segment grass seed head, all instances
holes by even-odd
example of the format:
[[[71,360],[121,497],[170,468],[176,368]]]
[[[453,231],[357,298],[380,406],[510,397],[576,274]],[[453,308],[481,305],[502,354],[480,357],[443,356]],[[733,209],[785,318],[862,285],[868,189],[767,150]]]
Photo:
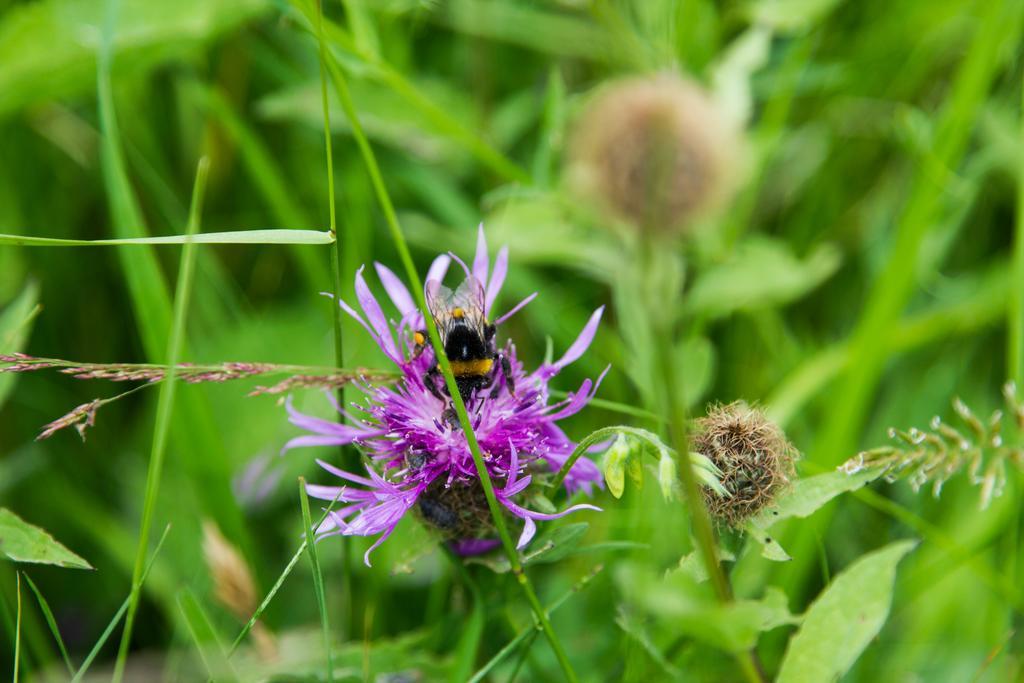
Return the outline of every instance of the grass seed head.
[[[656,76],[625,79],[606,87],[595,97],[581,118],[573,139],[570,177],[578,189],[601,200],[621,218],[644,230],[666,234],[680,232],[728,198],[738,176],[738,135],[707,93],[698,84],[674,74],[665,73]]]
[[[795,450],[779,427],[760,411],[741,402],[711,407],[706,416],[697,420],[692,449],[708,457],[722,472],[720,481],[730,495],[722,497],[709,489],[703,489],[704,500],[711,515],[720,522],[735,527],[774,501],[777,496],[789,483],[794,474]]]

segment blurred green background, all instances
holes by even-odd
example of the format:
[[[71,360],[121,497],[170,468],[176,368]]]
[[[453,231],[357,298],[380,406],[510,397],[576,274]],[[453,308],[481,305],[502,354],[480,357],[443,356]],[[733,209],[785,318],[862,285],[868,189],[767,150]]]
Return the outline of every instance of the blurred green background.
[[[471,255],[478,221],[484,221],[492,248],[509,243],[513,264],[500,307],[538,290],[541,296],[503,329],[531,368],[542,360],[547,338],[564,350],[626,265],[614,237],[563,181],[567,140],[590,91],[618,77],[675,68],[708,85],[747,126],[749,157],[741,192],[686,248],[688,305],[684,319],[697,330],[686,351],[690,405],[739,399],[760,403],[783,425],[813,474],[886,439],[887,427],[924,426],[958,395],[982,415],[1000,406],[999,386],[1015,372],[1006,362],[1014,221],[1021,194],[1021,2],[773,0],[716,3],[697,0],[345,0],[325,5],[330,47],[343,67],[421,272],[439,250]],[[0,5],[0,233],[85,239],[184,232],[196,161],[206,154],[212,163],[202,229],[327,228],[329,215],[316,39],[298,6],[260,0],[121,0],[41,0]],[[794,613],[802,611],[832,573],[895,537],[925,541],[900,567],[891,617],[847,680],[1002,681],[1022,674],[1020,478],[984,512],[966,477],[956,478],[937,500],[904,484],[874,484],[875,499],[845,498],[781,534],[796,560],[780,565],[746,555],[732,574],[738,593],[760,595],[766,584],[785,587]],[[319,478],[311,452],[276,453],[295,432],[274,397],[245,397],[249,383],[180,387],[154,532],[174,525],[144,592],[130,670],[142,680],[195,680],[197,668],[173,597],[184,586],[197,591],[221,632],[233,636],[242,624],[213,600],[201,548],[201,520],[211,518],[242,551],[265,593],[296,549],[301,531],[294,478]],[[73,658],[86,654],[129,590],[157,392],[143,392],[104,408],[84,443],[70,430],[36,443],[39,428],[79,404],[124,390],[120,385],[40,373],[0,379],[0,503],[46,529],[97,567],[92,573],[33,566],[29,572],[52,607]],[[0,339],[33,355],[99,362],[160,360],[163,352],[160,281],[173,292],[179,248],[0,248],[0,305],[41,309],[25,340]],[[201,247],[188,328],[188,360],[332,364],[331,302],[330,246],[235,246]],[[431,681],[460,637],[469,599],[424,532],[409,520],[376,554],[372,571],[357,563],[352,603],[342,606],[340,542],[321,544],[332,615],[353,614],[337,631],[359,679],[365,642],[377,672],[415,669]],[[553,619],[584,680],[657,680],[670,675],[643,642],[618,626],[617,553],[578,556],[531,572],[546,602],[601,562],[610,566]],[[345,296],[359,263],[399,264],[344,117],[332,94],[331,122]],[[652,545],[627,556],[660,571],[674,565],[689,544],[683,508],[663,502],[652,484],[616,500],[600,493],[604,514],[586,514],[588,542],[628,540]],[[607,316],[593,348],[558,380],[565,391],[612,365],[599,397],[634,405],[644,402],[630,369],[646,362],[616,315]],[[316,647],[317,612],[308,567],[302,561],[266,613],[269,628],[296,637],[295,651]],[[653,623],[649,638],[686,680],[734,680],[730,658]],[[490,579],[482,662],[507,642],[526,615],[511,583]],[[25,607],[23,675],[60,670],[59,656],[39,611]],[[359,328],[345,321],[345,365],[383,366],[384,359]],[[107,35],[111,54],[109,83],[120,139],[99,115],[97,61]],[[559,680],[553,657],[539,638],[520,680]],[[592,406],[568,424],[571,437],[632,417]],[[260,456],[268,464],[266,496],[233,490],[232,481]],[[758,650],[768,672],[775,672],[792,628],[779,628],[762,637]],[[14,565],[0,562],[0,591],[9,635],[15,607]],[[100,158],[111,143],[120,151],[131,187],[120,187]],[[327,416],[329,408],[318,391],[295,394],[300,409]],[[0,650],[0,663],[9,671],[12,635]],[[95,672],[112,660],[116,646],[109,643]]]

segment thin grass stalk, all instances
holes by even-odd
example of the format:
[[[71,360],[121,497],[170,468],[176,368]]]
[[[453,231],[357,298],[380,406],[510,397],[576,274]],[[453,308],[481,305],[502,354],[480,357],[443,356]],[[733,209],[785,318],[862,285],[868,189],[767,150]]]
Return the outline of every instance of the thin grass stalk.
[[[326,59],[326,42],[324,37],[322,0],[317,0],[317,11],[316,32],[317,36],[322,114],[324,128],[325,150],[327,173],[330,230],[334,238],[334,247],[331,252],[332,284],[335,304],[332,308],[332,314],[335,361],[337,367],[344,367],[344,355],[342,313],[336,302],[341,299],[342,289],[341,279],[342,245],[337,232],[337,225],[332,138],[330,124]],[[352,538],[344,536],[341,543],[342,567],[342,641],[352,624]],[[345,390],[340,386],[337,390],[337,405],[345,406]],[[339,451],[341,461],[345,463],[346,447],[341,445]],[[339,413],[336,419],[344,424],[344,416]]]
[[[328,614],[322,569],[319,561],[315,537],[315,526],[313,528],[306,488],[306,480],[302,477],[298,477],[300,500],[306,539],[305,543],[313,574],[314,586],[320,618],[325,652],[327,679],[328,683],[333,683],[333,662]]]
[[[555,633],[523,568],[509,533],[477,440],[464,403],[460,395],[435,322],[426,304],[423,284],[418,274],[374,154],[360,123],[343,74],[334,60],[328,54],[328,67],[342,107],[349,121],[353,136],[366,164],[374,190],[383,212],[394,244],[399,254],[418,306],[423,311],[428,334],[469,447],[499,537],[510,562],[511,569],[542,627],[567,679],[575,682],[577,678],[560,641]]]
[[[195,269],[196,248],[194,243],[188,241],[183,247],[175,296],[173,324],[167,350],[168,375],[160,390],[154,434],[147,476],[139,542],[132,577],[132,583],[126,619],[112,681],[118,683],[122,680],[133,627],[141,592],[142,578],[147,552],[150,526],[159,490],[164,458],[169,437],[176,385],[175,371],[184,343],[187,312]],[[195,236],[199,228],[201,210],[209,166],[208,158],[204,157],[198,162],[187,233]]]

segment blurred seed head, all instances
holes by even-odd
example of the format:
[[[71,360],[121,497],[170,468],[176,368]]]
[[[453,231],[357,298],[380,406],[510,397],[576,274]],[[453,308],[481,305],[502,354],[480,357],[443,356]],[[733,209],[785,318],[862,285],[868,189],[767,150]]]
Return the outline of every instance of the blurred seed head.
[[[581,118],[574,134],[571,149],[570,181],[578,190],[599,200],[621,218],[646,231],[667,234],[681,232],[729,198],[741,173],[739,158],[739,134],[701,86],[675,74],[666,73],[655,76],[625,79],[606,86],[592,101]]]
[[[697,420],[692,449],[705,456],[722,471],[720,480],[729,495],[721,496],[707,488],[703,489],[704,499],[710,513],[717,521],[735,527],[774,501],[780,491],[787,487],[794,474],[795,450],[779,427],[760,411],[741,402],[711,407],[706,416]]]
[[[208,519],[203,521],[203,554],[214,583],[214,596],[220,603],[242,621],[247,623],[259,605],[254,579],[246,562],[240,553],[223,535],[215,523]],[[261,658],[270,661],[276,657],[276,644],[273,636],[261,622],[257,622],[252,629],[251,634]]]

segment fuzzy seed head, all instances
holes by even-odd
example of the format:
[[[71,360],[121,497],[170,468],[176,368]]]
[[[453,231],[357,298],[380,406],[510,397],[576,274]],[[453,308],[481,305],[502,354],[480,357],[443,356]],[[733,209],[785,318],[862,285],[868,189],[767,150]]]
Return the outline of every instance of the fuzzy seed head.
[[[708,489],[703,489],[704,499],[710,513],[719,522],[735,527],[774,501],[777,496],[789,483],[794,474],[794,463],[796,452],[779,427],[760,411],[741,402],[711,407],[706,416],[697,420],[692,449],[708,457],[722,472],[720,480],[730,496],[721,496]]]
[[[728,198],[740,174],[738,166],[738,135],[700,85],[676,75],[665,73],[658,76],[626,79],[608,86],[595,97],[579,122],[572,145],[571,181],[583,192],[596,197],[621,218],[646,231],[665,234],[680,232]]]

